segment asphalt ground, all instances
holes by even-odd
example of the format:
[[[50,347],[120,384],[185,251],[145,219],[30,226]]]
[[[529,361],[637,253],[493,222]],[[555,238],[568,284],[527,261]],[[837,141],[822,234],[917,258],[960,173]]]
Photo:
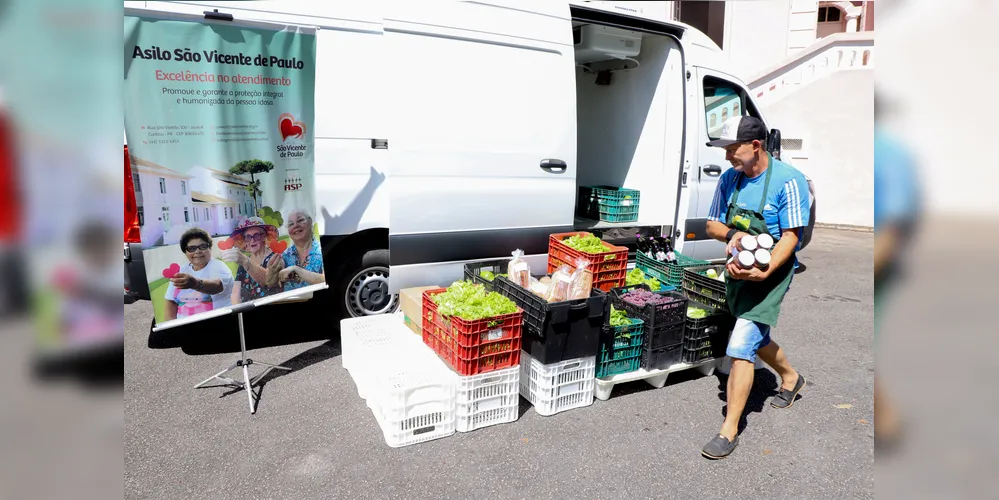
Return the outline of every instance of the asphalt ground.
[[[809,383],[792,409],[778,410],[767,404],[780,384],[771,370],[757,370],[738,450],[726,460],[708,461],[699,454],[702,446],[719,431],[724,409],[724,375],[672,374],[664,388],[656,389],[641,381],[616,387],[610,399],[545,418],[522,399],[519,420],[404,448],[388,448],[374,418],[341,364],[338,325],[316,302],[266,307],[246,314],[248,356],[294,368],[290,373],[267,375],[256,415],[249,415],[246,394],[223,388],[193,389],[195,384],[233,363],[240,354],[234,318],[211,320],[186,328],[150,334],[152,308],[146,300],[125,306],[125,498],[343,498],[347,499],[492,498],[712,498],[733,497],[834,499],[874,497],[872,267],[873,234],[817,228],[811,246],[798,256],[806,269],[795,277],[773,336]]]

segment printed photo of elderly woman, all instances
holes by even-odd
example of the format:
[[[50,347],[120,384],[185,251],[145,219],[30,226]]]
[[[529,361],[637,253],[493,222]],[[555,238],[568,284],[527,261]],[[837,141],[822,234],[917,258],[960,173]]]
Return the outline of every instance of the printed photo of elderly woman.
[[[314,237],[313,226],[313,217],[308,211],[301,209],[295,209],[288,214],[287,230],[293,244],[284,251],[280,259],[272,259],[267,266],[267,286],[281,285],[286,292],[312,285],[324,283],[325,279],[321,249],[318,239]]]
[[[234,279],[235,283],[232,292],[232,303],[237,304],[281,293],[283,289],[279,286],[267,286],[267,266],[273,260],[281,261],[281,255],[273,252],[270,247],[278,238],[278,230],[275,226],[265,223],[260,217],[250,217],[236,227],[230,236],[234,246],[223,252],[221,257],[224,262],[237,262],[238,268]]]
[[[180,248],[189,262],[181,267],[179,272],[171,277],[165,293],[166,300],[164,310],[167,321],[182,318],[224,307],[230,306],[233,283],[233,276],[228,266],[218,259],[213,259],[211,254],[212,240],[208,233],[200,228],[191,228],[183,233],[180,240]]]

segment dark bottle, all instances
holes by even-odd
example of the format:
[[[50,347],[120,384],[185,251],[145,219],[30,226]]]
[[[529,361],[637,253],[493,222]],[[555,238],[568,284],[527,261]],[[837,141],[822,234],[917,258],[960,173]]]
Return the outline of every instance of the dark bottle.
[[[640,234],[636,234],[636,244],[639,251],[650,257],[654,258],[654,252],[651,245],[650,241],[644,237]]]
[[[660,262],[666,262],[666,250],[656,238],[655,236],[650,236],[648,239],[650,242],[653,252],[652,257],[656,260]]]
[[[665,252],[664,260],[667,262],[675,262],[676,260],[675,252],[669,238],[664,237],[660,236],[658,239],[661,245]]]

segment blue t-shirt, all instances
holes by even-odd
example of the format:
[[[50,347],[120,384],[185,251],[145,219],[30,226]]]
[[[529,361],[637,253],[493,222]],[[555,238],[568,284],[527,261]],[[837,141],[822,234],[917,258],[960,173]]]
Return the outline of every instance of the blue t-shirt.
[[[806,178],[801,172],[788,164],[775,159],[771,155],[768,170],[773,170],[764,208],[762,212],[770,234],[778,241],[783,230],[808,227],[809,221],[810,196]],[[719,180],[707,219],[725,223],[724,217],[735,191],[735,181],[740,178],[740,172],[731,167],[723,173]],[[751,179],[742,174],[740,182],[742,189],[739,196],[738,207],[753,211],[759,210],[767,174],[766,170],[761,175]],[[800,249],[800,230],[797,249]]]
[[[920,209],[918,184],[913,162],[903,145],[899,143],[879,129],[875,129],[874,140],[874,223],[876,228],[885,222],[901,222],[914,220]]]

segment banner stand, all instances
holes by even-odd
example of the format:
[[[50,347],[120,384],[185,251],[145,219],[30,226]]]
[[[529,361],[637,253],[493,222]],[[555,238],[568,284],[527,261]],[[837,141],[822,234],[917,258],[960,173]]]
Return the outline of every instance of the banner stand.
[[[215,380],[222,381],[222,385],[245,390],[247,394],[251,414],[255,414],[257,401],[252,390],[252,386],[261,380],[266,374],[275,369],[291,371],[291,368],[254,360],[247,357],[244,329],[243,314],[256,308],[256,304],[252,302],[234,306],[229,310],[238,316],[238,326],[241,349],[241,358],[232,365],[196,385],[195,389],[201,388]],[[254,364],[266,366],[265,370],[252,378],[249,377],[249,366]],[[242,368],[243,380],[239,381],[225,376],[230,371]]]

